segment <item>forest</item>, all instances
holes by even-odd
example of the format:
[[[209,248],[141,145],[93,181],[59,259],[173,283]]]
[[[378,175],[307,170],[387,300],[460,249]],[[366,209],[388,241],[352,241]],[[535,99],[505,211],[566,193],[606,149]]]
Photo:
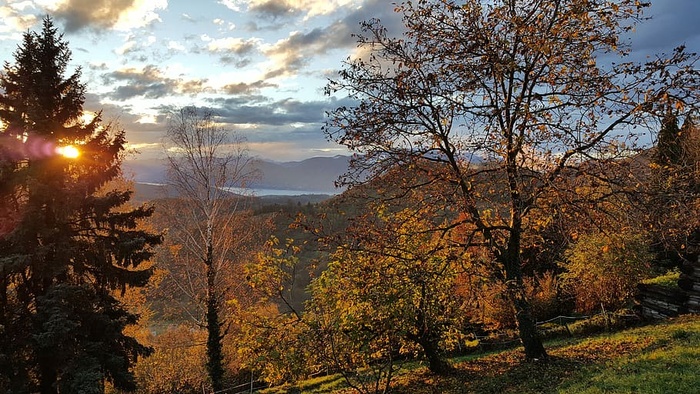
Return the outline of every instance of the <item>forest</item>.
[[[305,379],[336,376],[343,392],[508,392],[508,388],[484,385],[476,378],[498,372],[507,357],[520,374],[566,375],[584,363],[616,355],[606,344],[593,353],[573,347],[565,351],[551,343],[578,335],[619,330],[700,310],[700,79],[699,56],[680,47],[642,62],[629,61],[624,34],[643,22],[646,3],[632,0],[422,1],[397,3],[406,30],[393,38],[378,19],[365,21],[356,41],[360,55],[344,62],[326,87],[327,94],[347,97],[347,104],[328,112],[321,134],[354,152],[348,172],[337,181],[346,191],[323,201],[271,205],[242,190],[260,175],[252,169],[243,132],[221,128],[212,109],[190,106],[169,113],[165,146],[168,183],[162,195],[143,204],[132,203],[134,184],[122,173],[128,134],[116,120],[82,117],[86,91],[79,65],[72,65],[69,44],[48,15],[40,31],[28,31],[0,74],[0,393],[173,393],[294,392]],[[622,353],[637,347],[664,347],[648,338],[653,328],[643,327],[624,336],[607,338]],[[682,319],[668,338],[698,345],[698,325]],[[508,356],[475,356],[513,348]],[[525,383],[523,376],[512,373],[503,378]],[[545,392],[523,387],[509,392]]]

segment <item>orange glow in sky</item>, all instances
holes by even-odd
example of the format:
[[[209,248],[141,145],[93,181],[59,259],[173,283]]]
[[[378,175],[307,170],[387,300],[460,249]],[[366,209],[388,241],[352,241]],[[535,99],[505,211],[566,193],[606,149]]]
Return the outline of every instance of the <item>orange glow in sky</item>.
[[[64,146],[56,148],[57,153],[67,158],[77,158],[80,154],[79,150],[75,147],[71,145],[66,145],[68,146]]]

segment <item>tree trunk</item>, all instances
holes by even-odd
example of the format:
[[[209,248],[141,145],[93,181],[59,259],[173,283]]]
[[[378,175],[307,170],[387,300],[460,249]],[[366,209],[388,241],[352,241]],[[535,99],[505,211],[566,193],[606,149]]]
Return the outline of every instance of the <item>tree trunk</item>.
[[[536,328],[536,321],[532,313],[530,304],[524,292],[523,279],[521,267],[519,222],[513,226],[507,248],[503,256],[502,262],[505,269],[507,282],[508,296],[515,312],[515,316],[521,342],[524,348],[525,354],[527,360],[544,360],[548,357]]]
[[[58,394],[57,383],[57,372],[51,361],[41,358],[39,361],[39,368],[40,376],[39,389],[41,394]]]
[[[213,390],[217,392],[223,389],[223,359],[221,339],[221,325],[219,317],[219,308],[215,282],[216,276],[216,272],[213,262],[213,249],[210,243],[207,252],[206,270],[207,282],[207,313],[206,317],[207,323],[207,370],[212,383]]]
[[[409,333],[408,338],[418,344],[422,348],[429,363],[429,367],[430,371],[436,374],[441,375],[447,374],[451,369],[449,363],[442,357],[441,350],[439,346],[439,339],[431,328],[426,320],[426,314],[424,313],[426,306],[426,285],[424,282],[421,287],[421,294],[420,305],[416,315],[415,326],[418,334]]]
[[[524,348],[526,359],[534,361],[539,360],[545,360],[548,356],[536,329],[536,322],[531,312],[531,306],[524,294],[522,282],[511,290],[511,301],[515,309],[517,323],[521,342]]]
[[[437,341],[426,338],[426,340],[421,341],[420,344],[424,351],[429,363],[429,367],[430,371],[436,374],[441,375],[447,374],[451,371],[451,367],[449,363],[442,357]]]

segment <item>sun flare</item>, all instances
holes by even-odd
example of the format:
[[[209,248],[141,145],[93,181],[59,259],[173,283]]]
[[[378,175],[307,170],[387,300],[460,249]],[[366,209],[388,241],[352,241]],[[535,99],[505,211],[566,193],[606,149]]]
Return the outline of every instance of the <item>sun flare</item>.
[[[68,146],[63,146],[56,149],[57,153],[67,158],[77,158],[80,154],[79,150],[74,146],[70,145],[66,145]]]

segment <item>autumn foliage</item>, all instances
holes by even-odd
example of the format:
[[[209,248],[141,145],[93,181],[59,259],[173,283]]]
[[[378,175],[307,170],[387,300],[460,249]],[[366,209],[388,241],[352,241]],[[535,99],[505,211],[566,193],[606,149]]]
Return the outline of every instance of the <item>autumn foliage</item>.
[[[86,87],[78,82],[79,73],[63,78],[69,51],[47,17],[42,34],[27,33],[14,65],[5,64],[0,99],[1,137],[15,145],[36,138],[80,144],[84,159],[19,157],[0,145],[0,353],[0,392],[67,392],[90,386],[94,392],[228,392],[241,382],[282,385],[320,374],[340,373],[349,388],[360,393],[385,393],[396,387],[395,376],[407,362],[422,362],[441,385],[461,374],[540,373],[549,365],[569,367],[638,346],[647,339],[599,344],[601,354],[587,355],[575,348],[544,350],[542,322],[564,314],[579,316],[629,307],[639,281],[696,256],[700,252],[699,141],[694,112],[700,108],[700,58],[680,47],[640,64],[629,60],[630,49],[622,38],[643,20],[647,3],[633,0],[449,1],[418,0],[394,6],[403,17],[402,35],[393,37],[378,19],[363,22],[356,55],[347,60],[325,90],[347,104],[329,111],[323,130],[328,138],[354,151],[349,171],[339,182],[348,190],[320,204],[275,206],[231,192],[255,179],[242,139],[220,128],[215,113],[189,106],[171,114],[168,128],[170,196],[141,207],[128,206],[131,190],[109,183],[119,178],[125,135],[117,126],[79,120]],[[455,366],[449,356],[520,341],[523,349]],[[643,141],[637,127],[658,133],[657,141]],[[536,361],[510,370],[515,358]],[[54,84],[49,86],[36,78],[48,75]],[[41,90],[50,86],[57,102]]]

